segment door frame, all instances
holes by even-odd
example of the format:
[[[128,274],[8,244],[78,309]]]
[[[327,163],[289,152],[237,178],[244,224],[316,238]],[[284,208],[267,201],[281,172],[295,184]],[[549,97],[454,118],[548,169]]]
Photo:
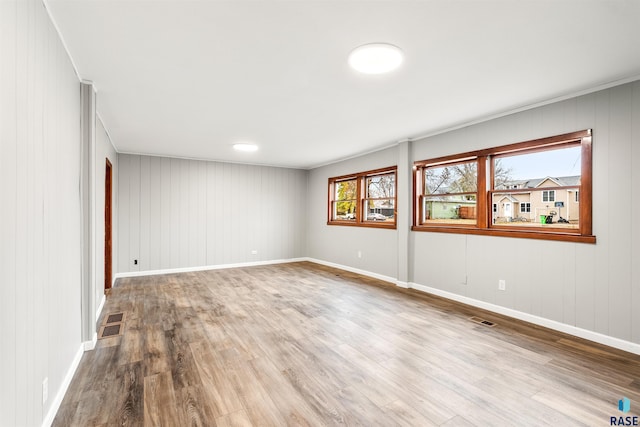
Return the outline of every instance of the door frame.
[[[112,180],[113,176],[112,171],[112,165],[108,158],[106,158],[105,177],[105,202],[104,219],[105,223],[104,244],[104,290],[106,295],[112,286],[112,258],[113,254],[112,247],[112,189],[113,185]]]

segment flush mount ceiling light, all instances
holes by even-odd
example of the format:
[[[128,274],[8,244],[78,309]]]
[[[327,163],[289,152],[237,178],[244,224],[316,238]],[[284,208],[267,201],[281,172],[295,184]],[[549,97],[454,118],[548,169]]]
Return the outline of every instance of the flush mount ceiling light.
[[[236,151],[247,152],[254,152],[258,150],[258,146],[256,144],[250,143],[237,143],[233,145],[233,147]]]
[[[361,73],[370,74],[380,74],[392,71],[399,67],[403,61],[403,53],[399,48],[393,45],[384,43],[372,43],[359,46],[350,53],[348,61],[350,66]]]

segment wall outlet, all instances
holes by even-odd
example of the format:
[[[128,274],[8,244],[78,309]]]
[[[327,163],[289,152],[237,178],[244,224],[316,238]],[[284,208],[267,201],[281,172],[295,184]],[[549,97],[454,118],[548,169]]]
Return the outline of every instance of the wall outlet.
[[[43,405],[45,404],[48,399],[48,377],[47,377],[43,380],[42,385],[42,401]]]
[[[136,259],[134,259],[134,265],[138,265],[138,260]]]
[[[256,250],[251,250],[251,254],[253,255],[257,255],[258,253],[258,251]]]
[[[506,289],[506,281],[502,279],[500,279],[498,283],[498,289],[502,291],[505,291]]]
[[[358,250],[357,252],[357,256],[358,258],[362,258],[362,251]]]

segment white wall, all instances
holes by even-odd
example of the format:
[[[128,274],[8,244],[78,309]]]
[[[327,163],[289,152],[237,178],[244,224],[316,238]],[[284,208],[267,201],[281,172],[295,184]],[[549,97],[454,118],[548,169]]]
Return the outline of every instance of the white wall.
[[[380,275],[394,278],[398,277],[398,230],[345,226],[327,225],[328,179],[333,177],[398,165],[398,149],[394,147],[356,158],[314,169],[309,172],[309,193],[310,197],[308,213],[309,217],[307,230],[308,236],[308,256],[315,259],[363,270]],[[358,250],[362,256],[358,259]]]
[[[3,0],[0,5],[0,318],[2,337],[0,344],[0,426],[32,426],[41,424],[45,414],[52,405],[81,349],[80,278],[81,243],[79,182],[80,176],[80,100],[78,79],[41,2],[36,0],[14,1]],[[49,399],[42,404],[42,382],[46,376],[49,380]]]
[[[635,190],[640,187],[640,81],[499,118],[411,143],[410,158],[414,161],[565,133],[589,128],[593,128],[593,228],[598,243],[589,244],[426,232],[410,232],[407,256],[402,256],[403,239],[396,239],[396,233],[406,233],[406,229],[388,230],[326,225],[327,178],[397,164],[401,167],[405,163],[400,146],[312,170],[309,174],[309,194],[308,257],[405,281],[401,274],[404,268],[408,268],[408,280],[419,287],[424,286],[456,296],[468,297],[473,302],[485,303],[640,345],[640,228],[637,214],[640,210],[640,194]],[[411,224],[411,211],[398,211],[399,222]],[[497,291],[499,278],[507,281],[507,291]],[[356,257],[358,249],[363,251],[363,260]]]
[[[226,163],[119,154],[118,217],[118,272],[131,272],[207,266],[294,258],[304,256],[305,248],[305,218],[307,198],[306,194],[307,180],[305,171],[289,169]]]
[[[98,306],[104,297],[104,240],[105,226],[104,219],[105,197],[105,183],[106,159],[108,158],[112,165],[112,270],[112,278],[118,272],[117,243],[117,234],[118,204],[117,200],[118,182],[118,170],[117,153],[101,120],[97,118],[96,125],[95,174],[95,234],[96,238],[95,247],[95,284],[94,288],[96,305]]]

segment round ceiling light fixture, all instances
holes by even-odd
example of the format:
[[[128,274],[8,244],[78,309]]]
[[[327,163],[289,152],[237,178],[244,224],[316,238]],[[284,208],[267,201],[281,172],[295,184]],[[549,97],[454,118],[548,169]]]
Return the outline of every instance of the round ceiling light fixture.
[[[357,47],[350,53],[348,61],[350,66],[361,73],[370,74],[383,74],[395,70],[402,64],[404,57],[401,49],[393,45],[385,43],[371,43]]]
[[[233,145],[233,147],[236,151],[247,152],[254,152],[258,150],[258,146],[256,144],[250,143],[237,143]]]

